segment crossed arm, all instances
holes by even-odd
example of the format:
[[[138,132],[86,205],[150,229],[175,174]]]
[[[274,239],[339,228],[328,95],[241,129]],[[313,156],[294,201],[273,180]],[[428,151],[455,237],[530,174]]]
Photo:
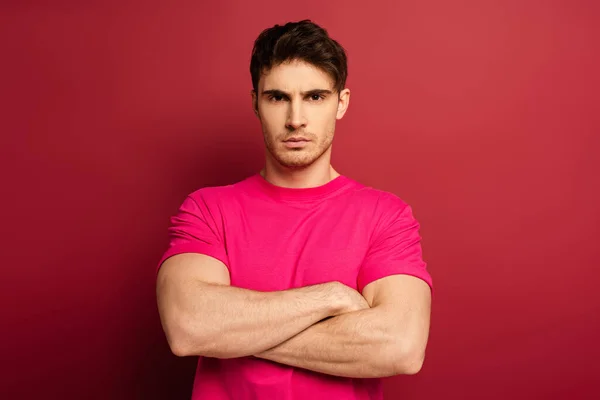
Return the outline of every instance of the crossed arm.
[[[340,283],[334,282],[277,292],[259,292],[230,286],[228,270],[219,260],[203,255],[190,253],[177,255],[166,260],[159,272],[157,283],[157,298],[162,325],[173,353],[180,356],[195,355],[220,358],[252,356],[331,375],[362,378],[417,373],[422,366],[428,336],[431,298],[429,286],[420,279],[406,275],[394,275],[374,281],[364,288],[362,295]]]
[[[230,286],[228,269],[220,261],[208,256],[188,253],[174,256],[166,260],[159,272],[157,282],[157,299],[162,325],[173,353],[180,356],[194,355],[219,358],[230,358],[252,356],[331,375],[362,378],[381,377],[402,374],[413,374],[419,371],[423,362],[428,335],[431,298],[429,287],[423,280],[406,275],[394,275],[372,282],[364,288],[362,295],[342,284],[335,282],[276,292],[259,292]]]
[[[369,308],[348,313],[317,323],[277,346],[257,355],[258,357],[327,374],[350,377],[381,377],[402,374],[416,374],[423,364],[429,329],[430,297],[430,288],[423,280],[407,275],[396,275],[380,279],[366,286],[363,294],[369,304]]]

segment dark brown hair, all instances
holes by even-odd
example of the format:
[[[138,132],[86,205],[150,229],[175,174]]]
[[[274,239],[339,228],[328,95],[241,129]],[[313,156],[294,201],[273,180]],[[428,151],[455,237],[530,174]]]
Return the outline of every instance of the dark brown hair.
[[[253,89],[258,91],[258,84],[261,74],[267,71],[271,68],[287,61],[300,60],[311,64],[327,72],[334,81],[334,88],[338,93],[345,88],[347,73],[347,58],[344,48],[336,41],[330,38],[326,30],[309,20],[304,20],[297,22],[289,22],[282,26],[276,25],[261,32],[254,44],[250,65]]]

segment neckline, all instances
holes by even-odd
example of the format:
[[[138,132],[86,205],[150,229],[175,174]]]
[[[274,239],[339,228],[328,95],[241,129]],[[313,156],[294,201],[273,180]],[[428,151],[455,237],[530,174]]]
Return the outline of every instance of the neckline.
[[[266,180],[260,173],[256,173],[253,177],[253,179],[262,190],[275,199],[289,201],[303,201],[320,199],[328,197],[348,184],[350,180],[343,175],[340,175],[326,183],[319,186],[307,188],[290,188],[278,186]]]

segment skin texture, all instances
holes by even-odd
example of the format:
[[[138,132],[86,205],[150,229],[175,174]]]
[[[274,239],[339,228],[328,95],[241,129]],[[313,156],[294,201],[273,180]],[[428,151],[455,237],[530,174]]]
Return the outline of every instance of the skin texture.
[[[180,356],[197,355],[220,358],[230,358],[250,356],[276,346],[323,319],[363,309],[368,307],[364,298],[354,290],[338,282],[333,282],[282,291],[260,292],[230,286],[229,273],[226,266],[220,261],[205,255],[188,253],[171,257],[164,263],[159,272],[157,285],[158,305],[164,330],[173,353]]]
[[[257,354],[258,357],[331,375],[360,378],[386,377],[401,374],[414,374],[420,371],[424,361],[426,344],[428,339],[430,306],[430,290],[428,285],[420,279],[405,275],[397,275],[380,279],[366,286],[363,293],[368,302],[367,307],[355,312],[348,313],[317,323],[285,342],[267,351]]]
[[[325,72],[310,64],[300,61],[290,61],[273,67],[260,78],[257,92],[252,91],[252,101],[254,110],[261,123],[266,151],[266,162],[263,176],[272,183],[279,186],[297,188],[318,186],[326,183],[339,175],[331,166],[330,162],[336,121],[343,118],[348,108],[350,99],[350,89],[344,89],[339,93],[335,92],[333,79]],[[300,148],[288,148],[284,141],[293,137],[302,137],[310,141]]]

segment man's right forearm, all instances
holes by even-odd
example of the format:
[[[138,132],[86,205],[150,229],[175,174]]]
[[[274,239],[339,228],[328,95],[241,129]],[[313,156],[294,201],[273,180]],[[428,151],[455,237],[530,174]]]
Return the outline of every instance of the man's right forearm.
[[[343,306],[334,284],[323,284],[276,292],[262,292],[221,285],[210,284],[201,282],[187,282],[186,287],[171,291],[171,298],[167,321],[163,321],[173,351],[179,355],[195,355],[219,358],[230,358],[254,355],[278,345],[323,319],[338,314]]]

